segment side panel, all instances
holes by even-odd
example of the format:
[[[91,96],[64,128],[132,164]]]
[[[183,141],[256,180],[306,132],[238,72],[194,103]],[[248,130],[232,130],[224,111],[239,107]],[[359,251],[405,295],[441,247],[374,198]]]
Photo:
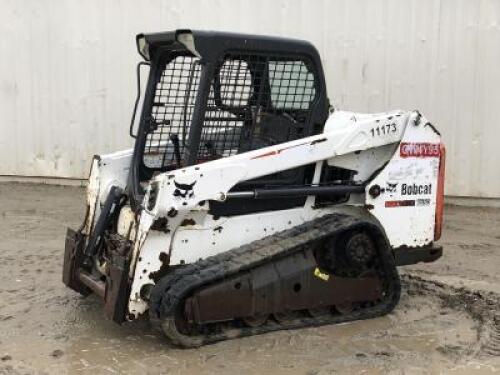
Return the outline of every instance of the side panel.
[[[270,235],[283,230],[288,229],[325,214],[326,210],[316,210],[309,206],[292,209],[238,216],[213,220],[212,215],[207,215],[204,222],[190,226],[181,227],[175,232],[171,248],[170,264],[191,263],[200,259],[227,251]]]
[[[417,117],[408,125],[399,146],[390,161],[380,173],[367,187],[367,195],[366,202],[368,207],[372,207],[371,212],[382,224],[385,229],[390,242],[393,248],[402,246],[415,247],[429,245],[434,239],[436,200],[438,188],[439,159],[440,151],[440,136],[433,127],[422,117]],[[374,194],[380,190],[380,195]]]
[[[87,188],[87,204],[89,208],[89,214],[85,226],[85,232],[88,236],[92,231],[94,223],[94,218],[98,218],[100,213],[100,203],[104,203],[112,186],[118,186],[123,189],[126,187],[132,155],[132,150],[126,150],[104,155],[96,155],[93,160],[89,178],[89,182]]]

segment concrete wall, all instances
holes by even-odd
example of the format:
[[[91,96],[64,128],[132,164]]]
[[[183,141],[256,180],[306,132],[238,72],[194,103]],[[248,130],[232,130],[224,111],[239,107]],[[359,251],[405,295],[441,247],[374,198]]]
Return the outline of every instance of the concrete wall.
[[[134,1],[130,0],[0,0],[0,175],[43,176],[85,178],[92,154],[109,152],[130,146],[128,126],[135,94],[135,63],[139,60],[134,43],[134,34],[180,28],[201,28],[299,37],[313,42],[321,52],[326,73],[330,98],[337,107],[363,112],[380,111],[397,108],[421,110],[443,133],[448,149],[446,194],[459,196],[500,197],[500,178],[498,137],[500,122],[496,116],[500,105],[500,0],[219,0],[215,1],[163,0]]]

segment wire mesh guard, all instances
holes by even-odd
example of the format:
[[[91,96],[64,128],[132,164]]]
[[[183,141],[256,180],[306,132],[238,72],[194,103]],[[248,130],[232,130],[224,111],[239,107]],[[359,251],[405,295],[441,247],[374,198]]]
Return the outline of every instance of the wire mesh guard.
[[[151,112],[150,125],[143,156],[143,162],[146,167],[156,169],[175,164],[174,146],[171,137],[176,135],[179,140],[179,147],[181,156],[187,144],[194,106],[199,83],[201,69],[197,58],[190,56],[177,56],[166,64],[155,89],[155,96]]]
[[[292,59],[254,54],[227,54],[214,76],[209,93],[198,149],[198,162],[203,162],[303,137],[311,105],[317,93],[315,76],[303,60]],[[181,155],[188,144],[189,128],[191,123],[200,76],[200,66],[195,58],[187,56],[178,56],[167,64],[157,85],[152,113],[154,124],[154,130],[148,134],[144,156],[144,164],[151,168],[159,168],[173,164],[175,160],[173,144],[169,138],[173,135],[179,136]]]

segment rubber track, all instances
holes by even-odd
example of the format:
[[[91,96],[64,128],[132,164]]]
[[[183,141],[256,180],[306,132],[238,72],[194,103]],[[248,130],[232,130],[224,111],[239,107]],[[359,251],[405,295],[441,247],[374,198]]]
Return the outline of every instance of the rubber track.
[[[164,333],[174,344],[185,347],[195,347],[227,339],[265,333],[282,329],[292,329],[366,319],[384,315],[393,310],[399,300],[401,286],[393,255],[386,238],[377,225],[347,214],[331,214],[240,247],[176,269],[159,281],[151,293],[150,308],[150,319],[153,325],[160,326]],[[225,328],[224,323],[220,323],[222,330],[217,332],[188,336],[178,331],[175,322],[176,313],[183,305],[185,298],[192,294],[195,290],[269,262],[305,249],[313,243],[347,230],[361,228],[367,230],[374,236],[379,253],[379,261],[382,271],[381,275],[385,293],[384,299],[374,306],[355,310],[351,314],[325,316],[312,318],[304,317],[284,323],[278,323],[269,319],[267,324],[257,327],[237,327]]]

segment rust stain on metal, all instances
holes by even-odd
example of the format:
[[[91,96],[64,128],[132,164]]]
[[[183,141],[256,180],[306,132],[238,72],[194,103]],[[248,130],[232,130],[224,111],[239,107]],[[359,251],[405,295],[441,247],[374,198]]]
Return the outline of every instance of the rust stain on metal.
[[[151,226],[151,229],[154,230],[161,231],[167,233],[171,231],[168,228],[168,219],[165,217],[161,217],[156,220],[155,220]]]
[[[195,220],[194,220],[190,218],[189,219],[185,219],[181,222],[180,226],[192,226],[196,225],[196,224]]]
[[[169,256],[166,252],[161,252],[159,255],[159,259],[162,264],[168,264],[169,262],[170,257]]]
[[[157,272],[152,272],[148,275],[149,279],[150,279],[156,282],[160,279],[167,273],[169,269],[170,257],[166,252],[161,252],[159,255],[159,259],[161,263],[161,265]]]

